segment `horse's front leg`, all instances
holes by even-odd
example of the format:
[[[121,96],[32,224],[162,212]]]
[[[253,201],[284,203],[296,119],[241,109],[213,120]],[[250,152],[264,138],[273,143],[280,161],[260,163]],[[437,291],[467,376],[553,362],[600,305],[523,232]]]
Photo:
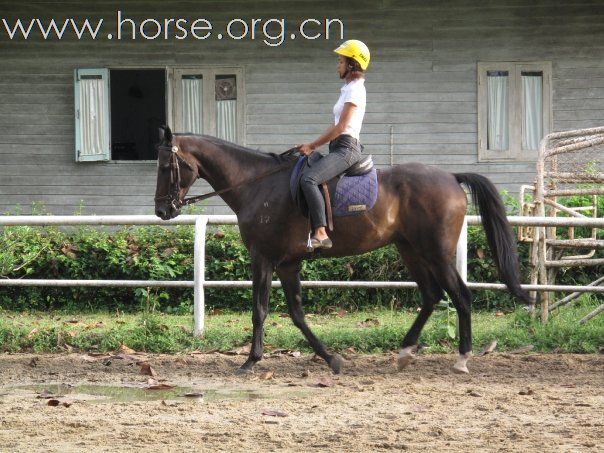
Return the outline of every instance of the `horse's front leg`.
[[[306,322],[302,306],[300,275],[301,263],[299,261],[279,265],[276,269],[278,276],[281,280],[287,303],[290,316],[295,326],[299,328],[316,354],[324,359],[329,365],[333,372],[337,374],[340,372],[343,362],[342,357],[338,354],[329,354],[324,346],[312,332]]]
[[[253,312],[252,317],[253,329],[251,349],[249,356],[245,363],[237,370],[237,374],[251,372],[254,365],[263,357],[263,325],[268,313],[268,305],[269,301],[273,268],[271,263],[268,259],[252,249],[251,256],[253,279]]]

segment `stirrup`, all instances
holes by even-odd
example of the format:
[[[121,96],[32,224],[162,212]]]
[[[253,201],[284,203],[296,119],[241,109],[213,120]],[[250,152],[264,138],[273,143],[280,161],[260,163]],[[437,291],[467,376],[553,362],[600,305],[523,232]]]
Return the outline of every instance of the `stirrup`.
[[[314,250],[322,248],[324,249],[328,249],[332,248],[333,244],[330,238],[327,238],[322,240],[312,237],[310,240],[310,245],[312,248]]]

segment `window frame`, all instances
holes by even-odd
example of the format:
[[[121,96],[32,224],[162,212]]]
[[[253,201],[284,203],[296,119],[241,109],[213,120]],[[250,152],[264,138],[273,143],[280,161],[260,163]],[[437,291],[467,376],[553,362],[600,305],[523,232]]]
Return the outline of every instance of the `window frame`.
[[[111,156],[111,143],[110,100],[110,70],[107,68],[76,68],[74,72],[74,108],[75,130],[75,162],[106,162],[110,160]],[[88,77],[94,77],[102,80],[102,112],[98,112],[104,115],[104,121],[103,134],[106,141],[107,148],[98,153],[90,154],[82,154],[83,141],[83,124],[81,85],[81,80]]]
[[[200,65],[188,66],[128,65],[116,67],[111,66],[99,68],[75,68],[74,73],[74,88],[75,96],[74,103],[75,125],[75,162],[98,162],[119,164],[144,163],[156,163],[156,160],[118,160],[112,159],[111,150],[110,106],[111,86],[109,74],[111,70],[127,69],[164,69],[166,76],[166,121],[175,132],[187,132],[179,130],[179,125],[182,124],[182,118],[175,106],[181,97],[177,86],[178,74],[202,74],[204,79],[215,81],[216,75],[235,75],[237,80],[237,143],[245,145],[246,130],[245,117],[245,88],[243,67],[235,66]],[[80,154],[82,138],[81,116],[80,112],[82,100],[80,93],[79,76],[84,75],[98,75],[102,74],[105,89],[104,98],[107,114],[107,126],[104,131],[108,143],[109,149],[101,155],[86,156]],[[204,89],[204,133],[215,136],[216,126],[216,109],[215,92],[213,88],[210,93]]]
[[[243,68],[230,66],[176,66],[167,68],[169,84],[169,101],[167,110],[168,116],[172,119],[173,129],[175,131],[187,132],[182,129],[182,122],[183,122],[181,110],[174,107],[182,101],[182,94],[180,91],[180,78],[184,75],[202,75],[202,79],[211,81],[210,90],[206,89],[204,84],[203,95],[203,110],[204,114],[203,123],[203,128],[204,134],[216,136],[216,111],[215,88],[215,77],[221,75],[236,75],[237,97],[237,142],[245,147],[245,136],[246,138],[244,117],[245,109],[245,97],[243,72]]]
[[[477,79],[478,147],[478,162],[514,161],[534,161],[538,154],[538,149],[530,150],[522,149],[523,116],[524,110],[522,99],[522,72],[542,72],[542,123],[543,127],[542,136],[549,134],[552,129],[552,64],[548,61],[538,61],[534,62],[477,62]],[[509,77],[508,115],[509,143],[507,150],[487,150],[488,141],[487,137],[488,123],[487,113],[488,109],[487,71],[508,71]]]

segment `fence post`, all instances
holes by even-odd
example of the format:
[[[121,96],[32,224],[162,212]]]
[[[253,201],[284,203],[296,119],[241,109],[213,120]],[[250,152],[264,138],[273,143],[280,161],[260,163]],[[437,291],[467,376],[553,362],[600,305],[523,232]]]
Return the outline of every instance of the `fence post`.
[[[194,336],[198,337],[202,334],[204,327],[205,306],[204,293],[205,269],[205,253],[206,229],[209,218],[205,215],[200,215],[195,222],[194,245]]]
[[[462,279],[467,284],[467,237],[468,226],[467,217],[465,215],[457,245],[456,256],[456,268]]]

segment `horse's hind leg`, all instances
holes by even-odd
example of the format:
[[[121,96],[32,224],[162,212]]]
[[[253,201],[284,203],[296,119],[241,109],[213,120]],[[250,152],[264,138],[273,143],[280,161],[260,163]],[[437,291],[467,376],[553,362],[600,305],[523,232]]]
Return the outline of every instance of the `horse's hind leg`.
[[[305,320],[302,304],[300,276],[301,263],[298,261],[279,265],[276,269],[278,276],[281,280],[287,303],[290,316],[295,326],[299,328],[317,355],[321,357],[327,362],[334,373],[339,373],[341,369],[343,360],[339,354],[329,354],[324,346],[312,332],[307,324]]]
[[[252,317],[253,329],[251,349],[249,356],[245,363],[240,367],[237,373],[244,373],[251,372],[255,364],[262,358],[263,352],[263,325],[268,313],[268,305],[270,294],[273,267],[267,258],[252,250],[251,254],[253,281],[253,298]]]
[[[397,366],[400,371],[414,360],[417,348],[419,336],[424,326],[434,309],[434,305],[443,298],[444,293],[424,263],[421,258],[411,252],[409,246],[399,243],[397,247],[412,277],[419,287],[422,297],[422,306],[420,312],[403,340],[397,361]]]
[[[453,371],[459,373],[468,373],[467,362],[471,355],[472,345],[471,322],[471,293],[459,274],[453,265],[445,260],[434,264],[433,271],[436,279],[439,283],[449,295],[457,311],[459,323],[459,358],[453,367]]]

